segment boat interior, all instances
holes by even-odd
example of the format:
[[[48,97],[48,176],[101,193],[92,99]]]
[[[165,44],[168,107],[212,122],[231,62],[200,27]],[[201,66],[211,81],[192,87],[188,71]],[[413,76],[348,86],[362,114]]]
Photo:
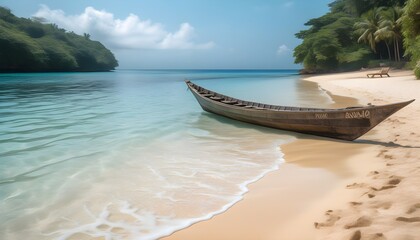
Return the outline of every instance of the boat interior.
[[[282,106],[246,101],[234,98],[217,93],[209,90],[190,82],[187,83],[201,96],[205,98],[208,98],[214,101],[221,102],[219,103],[230,105],[241,108],[259,110],[282,111],[296,111],[309,112],[330,111],[334,111],[346,109],[351,109],[364,108],[358,106],[339,109],[333,109],[311,108],[306,108],[296,107]]]

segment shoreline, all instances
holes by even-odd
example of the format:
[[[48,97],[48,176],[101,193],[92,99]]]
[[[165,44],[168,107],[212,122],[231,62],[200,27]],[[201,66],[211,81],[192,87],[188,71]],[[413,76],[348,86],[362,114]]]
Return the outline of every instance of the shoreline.
[[[346,142],[297,134],[298,139],[291,143],[281,146],[286,161],[278,170],[269,173],[258,181],[249,185],[249,191],[244,198],[226,211],[208,220],[196,223],[189,227],[178,231],[164,239],[311,239],[324,238],[330,236],[334,239],[347,238],[355,233],[353,228],[344,232],[342,226],[336,227],[343,219],[352,222],[357,214],[350,212],[343,214],[341,209],[349,209],[349,203],[359,199],[367,194],[362,193],[365,189],[356,183],[360,181],[365,181],[370,172],[380,172],[387,166],[383,164],[384,148],[389,148],[385,143],[378,141],[383,133],[373,130],[356,142]],[[364,72],[345,73],[311,76],[302,80],[315,82],[332,97],[335,103],[333,107],[356,105],[356,99],[364,104],[371,101],[375,104],[384,103],[376,96],[368,94],[362,89],[354,89],[348,86],[347,81],[351,79],[366,81]],[[403,74],[402,78],[407,79],[407,71],[397,71],[397,76]],[[334,156],[339,151],[340,156]]]

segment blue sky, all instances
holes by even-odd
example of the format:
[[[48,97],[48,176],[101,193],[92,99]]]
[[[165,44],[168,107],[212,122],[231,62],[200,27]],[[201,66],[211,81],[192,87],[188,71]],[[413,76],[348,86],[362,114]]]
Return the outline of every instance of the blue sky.
[[[328,4],[332,0],[267,0],[263,1],[251,0],[128,0],[121,1],[101,0],[74,0],[68,1],[46,0],[1,0],[0,5],[10,8],[14,14],[20,17],[38,16],[48,21],[57,23],[60,27],[80,33],[88,32],[92,39],[100,41],[114,52],[120,64],[120,68],[169,68],[198,69],[279,69],[301,68],[293,63],[293,50],[300,42],[293,34],[305,28],[303,24],[312,18],[321,16],[328,11]]]

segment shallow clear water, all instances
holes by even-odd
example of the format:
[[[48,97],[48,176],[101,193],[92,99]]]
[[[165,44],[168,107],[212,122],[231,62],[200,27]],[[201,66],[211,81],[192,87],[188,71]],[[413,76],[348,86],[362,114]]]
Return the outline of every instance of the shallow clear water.
[[[155,239],[223,211],[239,200],[246,191],[247,184],[260,178],[266,173],[275,169],[281,164],[283,157],[277,145],[293,140],[293,136],[286,132],[242,123],[203,112],[183,81],[187,78],[200,85],[227,95],[243,99],[282,105],[317,106],[328,104],[330,100],[327,95],[310,84],[300,81],[296,71],[243,71],[217,70],[137,71],[121,70],[107,73],[2,74],[0,80],[0,239],[80,239],[98,237],[109,239]]]

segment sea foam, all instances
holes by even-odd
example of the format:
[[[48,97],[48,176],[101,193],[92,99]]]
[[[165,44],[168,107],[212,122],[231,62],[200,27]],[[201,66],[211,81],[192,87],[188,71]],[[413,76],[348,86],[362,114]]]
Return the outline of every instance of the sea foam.
[[[94,73],[8,74],[0,76],[0,192],[0,239],[79,239],[101,237],[108,239],[156,239],[225,211],[243,198],[249,184],[278,168],[283,160],[279,145],[294,139],[289,133],[242,123],[204,112],[186,89],[183,79],[187,77],[206,87],[235,97],[275,104],[308,106],[321,105],[330,101],[325,97],[318,102],[320,93],[316,88],[309,91],[306,85],[297,80],[296,71],[156,71],[118,71],[110,73]]]

